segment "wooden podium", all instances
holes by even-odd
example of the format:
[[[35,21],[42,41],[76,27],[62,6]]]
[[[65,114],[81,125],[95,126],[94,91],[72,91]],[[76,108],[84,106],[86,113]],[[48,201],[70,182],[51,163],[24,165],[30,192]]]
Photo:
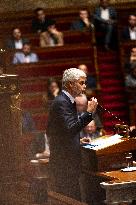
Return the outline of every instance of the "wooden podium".
[[[19,83],[18,76],[16,75],[6,75],[2,74],[4,75],[0,75],[0,204],[5,205],[23,205],[23,204],[27,205],[29,200],[27,199],[26,195],[29,195],[25,192],[27,192],[27,187],[24,175],[21,169],[21,163],[23,159],[21,151],[19,142],[21,135],[21,113],[19,109],[14,103],[17,100],[19,92]]]

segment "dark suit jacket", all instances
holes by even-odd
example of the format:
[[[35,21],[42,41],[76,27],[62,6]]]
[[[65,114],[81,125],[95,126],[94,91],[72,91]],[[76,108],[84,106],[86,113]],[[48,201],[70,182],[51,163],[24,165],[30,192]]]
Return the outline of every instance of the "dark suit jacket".
[[[123,30],[122,34],[121,38],[122,36],[122,40],[130,40],[130,36],[129,27],[125,27]]]
[[[86,84],[87,88],[96,88],[96,82],[95,78],[90,75],[87,76]]]
[[[11,39],[8,39],[6,43],[6,48],[11,49],[15,49],[15,41],[12,37]],[[29,43],[29,40],[25,38],[22,38],[22,43],[24,44],[25,43]]]
[[[40,29],[40,33],[41,32],[47,31],[47,28],[51,19],[47,19],[47,17],[44,22],[42,22],[35,18],[35,19],[32,20],[32,31],[34,32],[38,32]]]
[[[76,107],[76,105],[73,105],[69,98],[62,92],[59,96],[56,97],[51,106],[48,122],[47,130],[47,134],[49,138],[50,150],[50,162],[52,167],[54,167],[54,170],[59,170],[65,173],[67,172],[69,174],[71,171],[71,174],[76,172],[78,176],[80,169],[81,158],[80,153],[80,132],[92,119],[92,115],[87,112],[85,113],[78,119]]]
[[[94,23],[98,22],[101,23],[105,23],[105,20],[101,18],[101,7],[97,7],[93,16],[94,19]],[[109,11],[109,13],[110,19],[115,20],[117,19],[117,15],[116,10],[112,7],[108,7]]]
[[[80,19],[76,21],[71,24],[71,30],[78,31],[91,30],[91,25],[90,28],[87,28],[85,23]]]

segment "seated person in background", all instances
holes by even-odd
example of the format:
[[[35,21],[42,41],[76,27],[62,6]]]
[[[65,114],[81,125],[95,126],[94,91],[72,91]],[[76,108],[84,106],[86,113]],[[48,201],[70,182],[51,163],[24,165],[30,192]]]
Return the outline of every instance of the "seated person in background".
[[[87,10],[88,9],[81,9],[79,12],[79,20],[76,21],[71,24],[71,30],[78,31],[85,31],[83,30],[87,31],[91,31],[94,27],[92,23],[90,18],[89,13]]]
[[[31,52],[31,45],[29,43],[25,43],[23,46],[22,51],[18,52],[17,52],[14,54],[13,63],[14,64],[31,63],[33,63],[38,62],[38,58],[37,54]]]
[[[47,92],[43,97],[44,102],[47,107],[49,107],[56,96],[59,94],[60,90],[60,86],[58,81],[52,78],[50,79],[49,80],[47,86]]]
[[[84,144],[85,143],[91,143],[92,140],[97,138],[101,136],[101,134],[99,130],[97,130],[97,128],[96,124],[94,120],[93,120],[83,129],[82,134],[80,141],[80,142]]]
[[[122,33],[122,39],[125,40],[136,40],[136,15],[129,15],[128,24],[128,26],[124,28],[123,32]]]
[[[130,75],[129,73],[126,77],[125,83],[127,87],[131,87],[136,88],[136,62],[131,65],[131,70]]]
[[[63,33],[58,31],[56,27],[55,22],[54,20],[50,20],[48,23],[47,27],[47,31],[41,33],[40,36],[40,47],[46,47],[59,46],[63,46],[64,42],[63,37]]]
[[[6,48],[11,49],[22,49],[23,48],[23,44],[25,43],[29,43],[29,40],[25,38],[23,38],[21,32],[19,28],[14,28],[12,34],[12,38],[7,40],[6,44]]]
[[[33,134],[33,138],[29,140],[32,142],[30,142],[29,153],[28,153],[31,159],[35,158],[49,157],[50,152],[49,149],[49,144],[48,139],[46,133],[45,134],[41,133],[38,133],[36,130],[36,126],[31,114],[28,112],[23,112],[22,115],[22,134],[24,135],[28,135],[26,134],[31,133]]]
[[[80,95],[75,98],[75,100],[78,114],[78,118],[79,117],[87,111],[88,104],[88,100],[85,94],[82,94]],[[93,118],[95,121],[98,128],[101,129],[103,127],[100,119],[98,114],[98,110],[95,111],[97,112],[93,113]]]
[[[130,62],[130,63],[134,63],[136,60],[136,48],[135,47],[131,49]]]
[[[132,64],[135,64],[136,62],[136,48],[135,47],[131,49],[130,55],[126,58],[126,62],[124,68],[125,66],[125,69],[126,73],[130,73]]]
[[[87,89],[95,89],[96,87],[96,82],[95,78],[88,74],[88,69],[86,65],[84,64],[82,64],[78,66],[78,70],[79,69],[85,72],[87,76],[86,85]]]
[[[105,34],[104,46],[106,50],[109,50],[109,47],[111,43],[112,35],[113,37],[113,32],[115,28],[115,24],[117,19],[117,15],[116,11],[113,7],[109,6],[109,1],[107,0],[100,0],[100,4],[99,7],[96,8],[94,15],[94,24],[96,28],[96,30],[104,32]]]
[[[32,31],[36,33],[40,33],[45,31],[47,30],[48,22],[51,20],[47,18],[46,17],[46,16],[43,8],[37,8],[35,11],[35,17],[32,21]]]

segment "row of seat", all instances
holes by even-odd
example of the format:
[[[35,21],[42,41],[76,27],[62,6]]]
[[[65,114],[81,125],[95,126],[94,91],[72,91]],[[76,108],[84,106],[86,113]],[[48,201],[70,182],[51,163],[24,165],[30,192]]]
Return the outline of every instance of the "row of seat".
[[[93,38],[92,37],[92,33],[90,32],[85,32],[71,31],[73,32],[69,31],[65,31],[64,33],[63,31],[64,41],[65,46],[66,44],[70,44],[71,46],[71,44],[84,43],[92,44],[93,42],[92,43]],[[26,34],[24,35],[23,36],[23,37],[29,39],[33,47],[39,47],[39,42],[40,36],[36,34]],[[9,37],[0,37],[0,48],[2,49],[6,49],[6,42],[8,38]]]
[[[71,61],[73,57],[76,61],[76,57],[78,61],[80,57],[81,58],[80,62],[84,58],[88,58],[92,64],[91,63],[91,67],[94,67],[94,48],[90,45],[87,43],[83,43],[81,44],[75,44],[67,45],[59,47],[51,47],[47,49],[43,48],[38,48],[33,49],[33,52],[37,53],[38,56],[41,63],[42,63],[42,68],[45,62],[45,66],[48,61],[51,61],[51,67],[53,63],[54,65],[56,60],[60,60],[65,61],[66,58],[66,61]],[[15,55],[16,50],[7,50],[1,53],[1,59],[2,63],[4,66],[8,66],[12,64],[14,53]],[[53,61],[54,59],[54,63]]]
[[[11,32],[14,27],[20,27],[23,33],[30,33],[32,32],[31,25],[32,19],[34,16],[33,11],[25,11],[23,12],[18,12],[14,13],[8,12],[10,13],[5,13],[1,14],[0,25],[0,35],[3,35],[11,33]],[[88,6],[83,7],[79,6],[81,7],[71,8],[51,9],[45,9],[45,12],[49,18],[53,18],[56,20],[58,29],[62,30],[60,31],[65,31],[70,29],[70,26],[72,22],[78,18],[78,13],[81,8],[86,8],[93,13],[94,9],[94,7],[86,7]],[[113,6],[115,6],[117,10],[118,16],[118,24],[122,26],[126,24],[128,17],[129,14],[135,13],[136,6],[131,2],[128,4],[129,3],[123,4],[123,3],[119,5],[113,4]]]

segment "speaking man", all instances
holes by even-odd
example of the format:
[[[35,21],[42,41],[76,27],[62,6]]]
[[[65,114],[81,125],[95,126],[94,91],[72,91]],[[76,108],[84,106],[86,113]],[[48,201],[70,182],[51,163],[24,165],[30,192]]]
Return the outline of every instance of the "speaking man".
[[[82,116],[78,118],[76,108],[75,97],[81,94],[85,91],[86,85],[85,86],[86,79],[86,75],[83,71],[76,68],[71,68],[66,70],[65,70],[63,75],[62,82],[62,90],[61,94],[56,97],[51,106],[48,122],[47,133],[49,137],[50,149],[50,170],[51,176],[50,181],[51,179],[52,190],[58,192],[75,199],[80,200],[80,190],[79,181],[81,169],[81,163],[80,142],[80,132],[92,119],[92,113],[96,111],[97,105],[97,99],[93,98],[88,103],[88,108],[86,112]]]

